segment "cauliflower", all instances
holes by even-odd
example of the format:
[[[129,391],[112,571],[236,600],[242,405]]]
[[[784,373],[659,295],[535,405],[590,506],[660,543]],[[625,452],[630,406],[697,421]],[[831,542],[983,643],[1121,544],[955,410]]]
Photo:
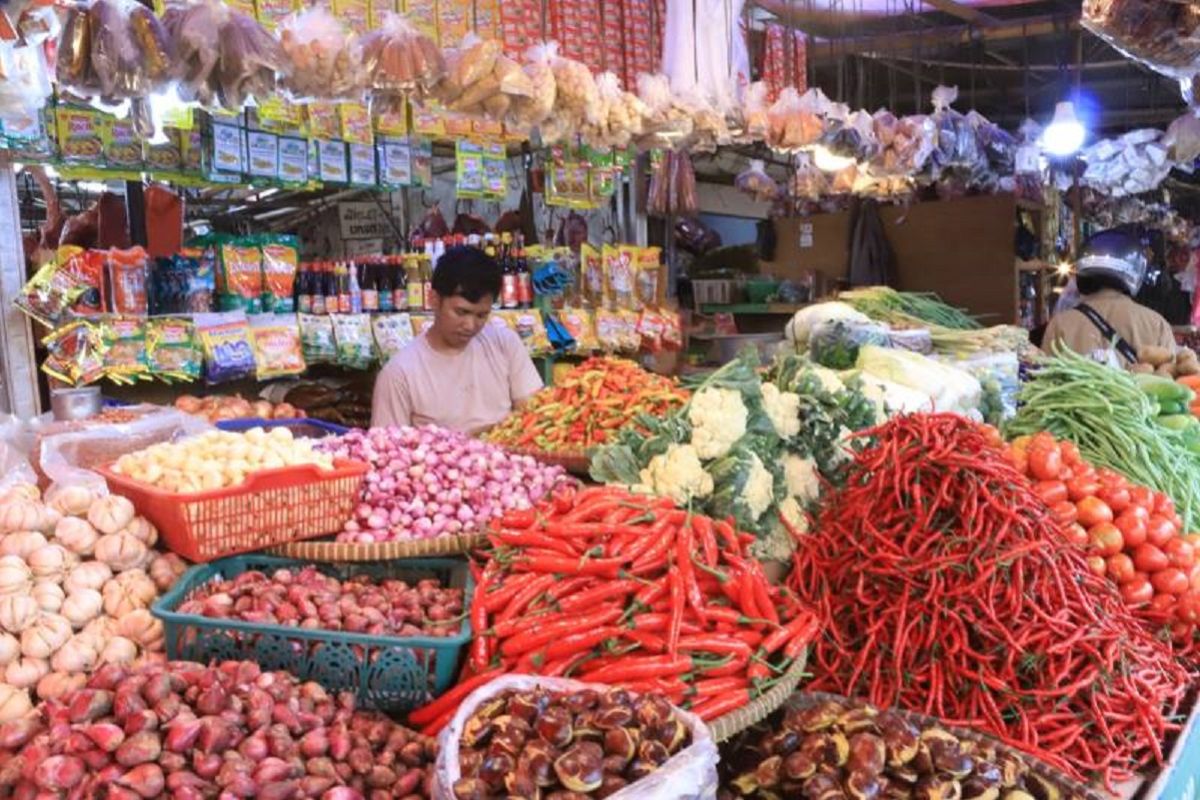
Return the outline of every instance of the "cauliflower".
[[[745,482],[742,498],[753,519],[757,521],[773,502],[774,498],[774,478],[761,462],[757,455],[751,454],[751,466]]]
[[[813,365],[811,369],[821,383],[823,388],[830,393],[836,394],[845,390],[845,384],[834,371],[819,365]]]
[[[800,404],[800,398],[798,394],[790,392],[781,392],[775,384],[767,382],[762,384],[762,398],[764,411],[770,419],[775,432],[782,438],[786,439],[796,436],[800,430],[799,408]]]
[[[807,533],[809,529],[808,518],[806,514],[794,497],[787,497],[779,504],[779,510],[781,517],[789,528],[797,533]]]
[[[820,490],[820,475],[815,460],[811,458],[802,458],[796,455],[788,455],[784,462],[784,475],[789,495],[806,504],[816,500]]]
[[[851,460],[856,451],[853,444],[853,438],[854,432],[844,426],[840,426],[836,439],[835,446],[833,450],[832,465],[836,466]]]
[[[704,469],[695,449],[690,445],[671,444],[665,454],[655,455],[640,473],[641,486],[635,488],[639,490],[644,488],[653,494],[670,498],[678,505],[685,505],[690,499],[707,497],[712,493],[714,486],[713,479]]]
[[[720,457],[728,453],[735,443],[746,433],[748,414],[740,393],[732,389],[709,387],[697,392],[692,398],[688,412],[688,419],[693,429],[691,443],[700,459],[706,460]]]

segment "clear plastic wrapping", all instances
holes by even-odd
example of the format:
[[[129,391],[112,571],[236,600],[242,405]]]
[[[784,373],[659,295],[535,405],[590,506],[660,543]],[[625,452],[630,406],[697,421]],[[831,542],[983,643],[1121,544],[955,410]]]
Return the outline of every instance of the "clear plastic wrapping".
[[[1160,73],[1176,79],[1189,88],[1200,69],[1200,6],[1193,2],[1171,2],[1167,0],[1084,0],[1082,22],[1085,27],[1120,51]]]
[[[290,72],[283,81],[283,87],[293,101],[335,99],[345,100],[361,98],[366,78],[362,68],[362,50],[357,40],[332,13],[320,7],[316,6],[288,16],[278,27],[280,44],[290,66]]]
[[[277,75],[288,72],[287,58],[277,39],[252,17],[229,8],[214,0],[200,0],[196,2],[169,5],[162,19],[175,44],[180,98],[186,101],[195,101],[205,106],[240,110],[249,97],[264,99],[275,91]]]
[[[764,160],[752,159],[745,170],[736,176],[734,184],[737,189],[752,196],[757,202],[771,202],[778,198],[779,192],[779,186],[766,172]]]
[[[381,26],[362,37],[363,57],[369,88],[384,92],[417,93],[431,90],[445,73],[446,65],[441,51],[432,39],[420,31],[404,15],[389,13]]]
[[[557,96],[557,83],[551,64],[557,53],[557,45],[554,41],[530,47],[526,57],[526,62],[522,67],[522,71],[529,80],[531,91],[528,96],[515,98],[510,117],[519,125],[530,126],[539,125],[550,117],[554,110]]]
[[[171,78],[175,54],[171,38],[163,23],[152,10],[133,0],[95,0],[87,5],[76,5],[68,8],[59,43],[56,76],[60,86],[82,97],[96,97],[108,102],[144,97],[164,85]]]

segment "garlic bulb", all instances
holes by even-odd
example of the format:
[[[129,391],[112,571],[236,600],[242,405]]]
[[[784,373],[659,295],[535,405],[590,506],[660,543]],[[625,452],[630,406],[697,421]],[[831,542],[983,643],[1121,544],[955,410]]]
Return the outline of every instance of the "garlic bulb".
[[[0,504],[0,533],[6,533],[20,531],[43,530],[44,524],[48,521],[41,505],[34,501],[17,497]]]
[[[14,555],[22,559],[27,558],[31,553],[47,544],[47,538],[39,531],[18,531],[3,535],[0,539],[0,556]]]
[[[35,579],[61,582],[67,573],[75,564],[75,556],[62,546],[57,544],[49,544],[40,548],[29,555],[26,561]]]
[[[63,615],[42,613],[40,617],[23,631],[21,637],[21,646],[23,655],[40,659],[49,659],[72,636],[73,630],[70,622]]]
[[[72,592],[63,603],[60,613],[70,622],[74,629],[79,630],[100,615],[103,609],[103,599],[101,593],[93,589],[83,588]]]
[[[49,673],[41,678],[36,685],[37,696],[42,700],[55,700],[69,693],[84,688],[87,682],[87,675],[81,672],[69,672],[60,671]]]
[[[107,495],[94,501],[88,509],[87,519],[98,531],[104,534],[114,534],[130,523],[135,515],[133,503],[123,496],[115,495]]]
[[[100,535],[96,530],[87,520],[76,517],[65,517],[55,526],[54,533],[55,539],[70,551],[81,556],[91,556]]]
[[[121,530],[131,535],[138,539],[148,548],[152,548],[158,541],[158,529],[144,517],[140,516],[135,516],[131,522]]]
[[[134,610],[147,608],[157,595],[153,582],[140,570],[130,570],[104,585],[102,592],[105,613],[117,619]]]
[[[100,537],[95,546],[94,556],[99,561],[107,564],[116,572],[120,572],[130,569],[136,568],[141,564],[147,553],[147,548],[140,540],[127,533],[123,532]]]
[[[5,682],[21,689],[27,689],[36,685],[38,681],[50,671],[48,661],[36,658],[23,657],[8,664],[4,673]]]
[[[77,673],[90,672],[96,665],[99,658],[99,653],[90,638],[76,635],[70,638],[55,652],[51,659],[51,668],[57,671]]]
[[[27,593],[32,588],[33,578],[32,573],[24,560],[14,555],[0,556],[0,596],[22,595]]]
[[[164,634],[163,623],[157,619],[146,609],[137,609],[120,617],[117,624],[117,634],[149,649],[153,649],[156,642],[160,645]]]
[[[41,500],[41,493],[37,486],[31,483],[23,481],[18,481],[4,489],[2,494],[0,494],[0,503],[21,499],[22,500],[37,501]]]
[[[160,593],[165,593],[174,585],[177,580],[187,569],[187,565],[185,561],[174,553],[167,553],[157,556],[151,563],[147,571]]]
[[[122,636],[114,636],[108,640],[99,656],[99,663],[106,664],[126,665],[132,663],[137,657],[138,648],[136,643],[129,639]]]
[[[67,576],[62,586],[68,595],[82,589],[90,589],[98,591],[113,577],[112,570],[104,563],[97,561],[87,561],[73,568]]]
[[[23,687],[16,686],[9,684],[0,684],[0,723],[10,722],[23,718],[31,712],[33,707],[29,694]]]
[[[79,485],[62,485],[56,484],[47,491],[46,500],[48,506],[64,515],[80,517],[86,515],[91,505],[100,496],[85,486]]]
[[[27,594],[0,596],[0,627],[12,634],[19,634],[35,622],[41,612],[35,600]]]
[[[34,586],[31,595],[42,611],[53,613],[59,612],[65,599],[65,593],[58,583],[50,581],[38,581]]]
[[[16,637],[8,633],[0,633],[0,667],[6,666],[20,656],[20,642]]]

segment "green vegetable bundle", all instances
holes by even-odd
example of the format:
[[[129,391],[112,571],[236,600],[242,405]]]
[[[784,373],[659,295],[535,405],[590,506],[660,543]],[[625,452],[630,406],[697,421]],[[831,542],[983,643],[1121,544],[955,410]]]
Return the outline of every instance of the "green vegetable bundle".
[[[1187,434],[1157,423],[1158,406],[1129,373],[1099,364],[1064,349],[1043,361],[1033,379],[1021,390],[1019,412],[1005,427],[1006,435],[1017,436],[1046,431],[1075,443],[1085,459],[1095,465],[1113,469],[1133,481],[1169,495],[1188,530],[1200,530],[1200,458]]]
[[[960,330],[973,330],[981,327],[977,321],[962,311],[947,304],[934,293],[900,292],[884,286],[875,286],[841,292],[837,299],[850,305],[873,319],[896,325],[922,326],[931,325]]]

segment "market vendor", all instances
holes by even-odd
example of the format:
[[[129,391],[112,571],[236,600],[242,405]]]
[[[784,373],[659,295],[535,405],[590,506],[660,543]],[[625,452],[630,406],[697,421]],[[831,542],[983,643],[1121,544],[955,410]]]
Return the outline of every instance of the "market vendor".
[[[1148,265],[1144,250],[1136,237],[1119,230],[1110,230],[1093,235],[1083,246],[1077,263],[1075,281],[1080,295],[1074,307],[1057,313],[1046,328],[1043,347],[1050,350],[1057,342],[1080,354],[1123,366],[1138,363],[1137,350],[1154,345],[1174,352],[1175,343],[1170,324],[1158,313],[1135,302],[1133,296],[1137,294],[1146,276]]]
[[[438,260],[432,281],[433,323],[426,331],[388,361],[375,380],[371,426],[434,424],[472,434],[495,425],[542,387],[542,382],[519,336],[505,325],[489,324],[489,316],[502,284],[501,269],[495,260],[477,248],[452,247]]]

